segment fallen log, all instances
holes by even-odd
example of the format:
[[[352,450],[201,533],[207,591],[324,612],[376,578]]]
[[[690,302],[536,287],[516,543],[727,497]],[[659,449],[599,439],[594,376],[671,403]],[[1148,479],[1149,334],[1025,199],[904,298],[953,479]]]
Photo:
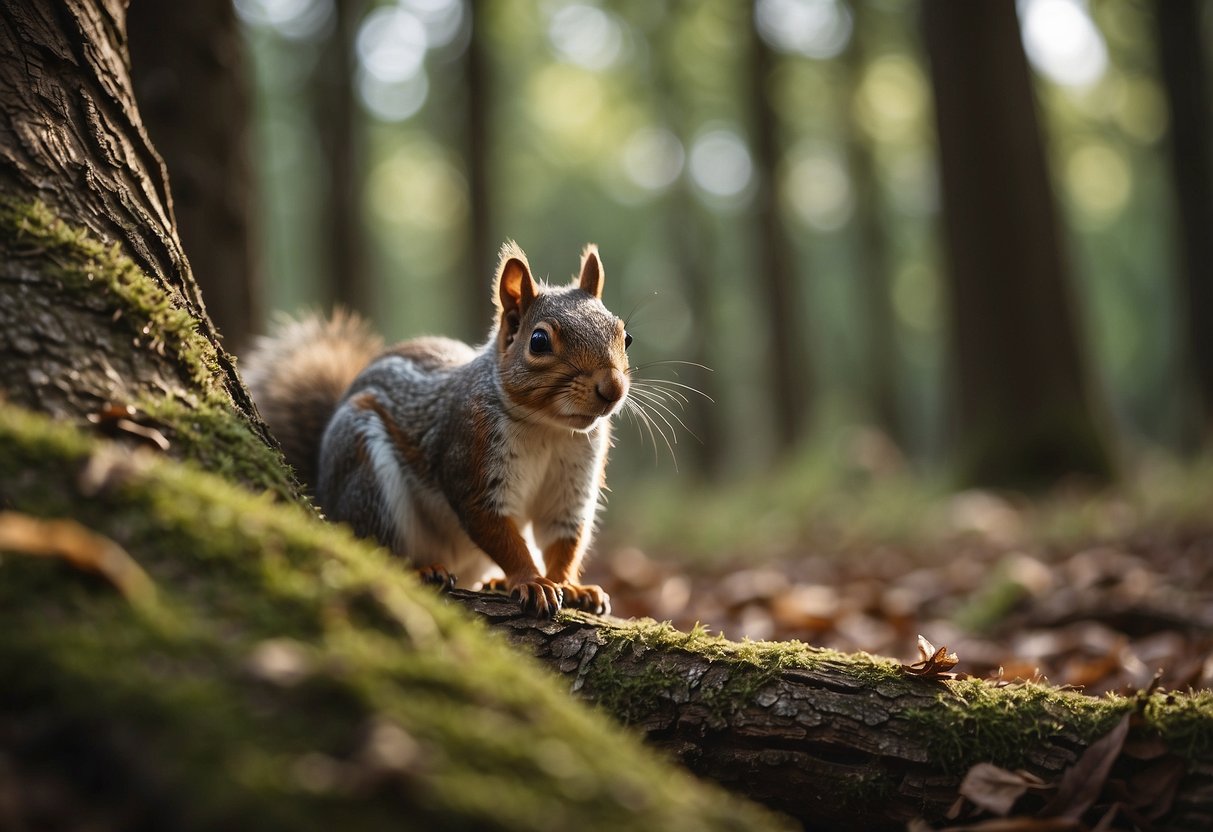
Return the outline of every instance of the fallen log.
[[[546,622],[521,615],[515,602],[501,595],[456,591],[451,595],[567,679],[568,689],[642,732],[649,742],[669,752],[693,772],[794,817],[813,829],[896,829],[917,818],[941,823],[956,800],[962,777],[978,762],[1023,770],[1056,785],[1090,745],[1112,730],[1126,713],[1134,713],[1132,734],[1113,774],[1126,780],[1154,765],[1183,773],[1156,829],[1213,829],[1213,694],[1152,691],[1136,697],[1092,697],[1052,686],[918,677],[904,672],[898,662],[861,654],[848,655],[795,643],[730,642],[699,629],[687,634],[651,620],[629,621],[571,613]]]

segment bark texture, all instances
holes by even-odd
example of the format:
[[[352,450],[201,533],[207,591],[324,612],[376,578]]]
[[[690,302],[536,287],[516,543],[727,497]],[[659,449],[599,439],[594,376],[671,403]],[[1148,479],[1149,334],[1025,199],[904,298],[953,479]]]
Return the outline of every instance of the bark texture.
[[[169,439],[192,434],[195,440],[172,443],[173,452],[186,457],[207,446],[218,457],[238,446],[254,468],[257,444],[268,455],[271,442],[208,317],[175,230],[164,167],[148,139],[136,107],[126,55],[125,4],[118,0],[46,2],[6,2],[0,10],[0,386],[9,400],[61,417],[82,421],[115,406],[142,408],[147,402],[165,403],[189,420],[172,419],[167,408],[156,415]],[[273,488],[293,494],[288,475],[279,470]],[[223,429],[204,436],[203,426],[219,427]],[[217,458],[194,456],[207,465]]]
[[[546,623],[521,615],[515,602],[501,596],[456,591],[453,595],[567,679],[572,691],[643,731],[650,742],[672,754],[692,771],[792,816],[812,829],[901,829],[915,817],[939,823],[956,799],[959,782],[970,766],[979,761],[1026,769],[1054,783],[1065,770],[1132,705],[1131,700],[1103,700],[1040,686],[1000,687],[977,681],[944,683],[902,675],[895,663],[863,655],[845,655],[795,644],[736,644],[699,633],[685,634],[652,622],[626,622],[577,614]],[[1187,773],[1171,812],[1158,824],[1158,829],[1204,830],[1213,827],[1213,748],[1191,753],[1192,736],[1169,719],[1192,704],[1181,696],[1156,694],[1136,735],[1141,741],[1162,739],[1172,751],[1187,754]],[[1179,708],[1168,717],[1166,701]]]
[[[259,275],[254,265],[252,177],[249,155],[250,95],[243,39],[231,0],[196,0],[168,2],[141,0],[130,5],[128,21],[134,90],[149,133],[168,170],[178,231],[209,313],[230,351],[239,354],[252,336],[262,331],[264,314]]]
[[[935,104],[944,212],[952,359],[956,391],[956,438],[963,478],[970,484],[1016,487],[1043,487],[1071,474],[1102,480],[1111,477],[1112,465],[1092,399],[1082,340],[1029,77],[1013,0],[972,3],[925,0],[923,18]]]

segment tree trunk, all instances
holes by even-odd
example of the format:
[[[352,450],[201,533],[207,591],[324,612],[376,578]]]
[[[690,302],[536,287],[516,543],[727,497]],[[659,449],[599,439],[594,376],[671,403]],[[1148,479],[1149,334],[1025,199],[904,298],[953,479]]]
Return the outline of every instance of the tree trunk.
[[[134,91],[149,133],[168,169],[178,230],[209,313],[229,350],[238,353],[264,325],[260,278],[254,266],[252,178],[249,156],[250,101],[243,39],[231,0],[196,0],[170,3],[141,1],[131,5],[128,20]]]
[[[326,242],[326,263],[321,275],[330,302],[374,318],[375,298],[363,234],[363,143],[362,114],[356,97],[354,82],[356,62],[354,41],[366,7],[365,0],[335,0],[336,24],[328,39],[313,82],[315,101],[315,123],[327,164],[328,188],[318,231]]]
[[[0,379],[7,400],[78,422],[92,416],[104,428],[143,435],[149,442],[168,440],[170,452],[287,495],[298,493],[289,475],[277,465],[260,466],[261,459],[271,459],[270,440],[204,308],[175,229],[163,164],[148,140],[135,104],[126,54],[125,3],[115,0],[72,0],[51,4],[30,1],[5,3],[0,11]]]
[[[869,13],[861,2],[850,2],[854,30],[844,58],[847,81],[842,95],[841,118],[845,131],[846,156],[855,199],[854,229],[856,269],[865,324],[867,398],[873,424],[900,446],[905,444],[906,432],[899,402],[896,324],[892,304],[888,237],[883,219],[880,189],[870,140],[858,126],[854,113],[854,103],[867,62],[863,41],[865,30],[864,17]]]
[[[490,173],[492,92],[488,60],[487,18],[489,5],[481,0],[471,0],[467,8],[471,18],[471,31],[463,61],[465,102],[465,135],[464,164],[469,198],[468,245],[463,274],[459,282],[462,293],[459,308],[462,312],[462,335],[466,340],[474,342],[483,337],[485,310],[489,309],[487,286],[495,269],[497,250],[491,235],[491,196],[489,182]]]
[[[963,478],[968,484],[1019,487],[1045,486],[1071,474],[1103,481],[1112,476],[1112,464],[1092,402],[1065,258],[1013,0],[972,3],[926,0],[923,6],[925,35],[935,97],[944,208],[944,238],[949,270],[951,352],[956,388],[956,442]]]
[[[1186,317],[1187,368],[1193,389],[1194,414],[1200,441],[1213,440],[1213,233],[1213,131],[1210,127],[1210,88],[1203,41],[1202,13],[1207,6],[1194,0],[1169,0],[1154,4],[1158,29],[1158,56],[1171,113],[1171,163],[1177,208],[1181,306]]]
[[[715,285],[718,278],[716,248],[719,244],[702,207],[693,193],[689,174],[685,166],[662,200],[662,226],[679,288],[687,305],[692,321],[688,360],[704,367],[716,367],[712,350],[715,342],[711,335],[720,298]],[[724,471],[727,428],[727,417],[722,407],[711,404],[722,400],[716,393],[717,383],[713,373],[705,373],[694,384],[707,399],[679,415],[696,440],[678,449],[682,460],[709,479],[718,479]],[[695,130],[691,119],[683,81],[678,75],[679,67],[675,65],[672,35],[681,23],[671,22],[659,29],[649,31],[654,43],[655,64],[653,76],[654,106],[684,150],[689,149]],[[683,13],[687,7],[679,4],[672,13]],[[641,379],[647,371],[639,370]]]
[[[768,355],[771,368],[771,398],[776,430],[777,449],[781,454],[795,447],[806,431],[812,384],[802,299],[798,284],[798,273],[804,273],[803,265],[797,263],[785,230],[779,204],[777,175],[780,158],[777,117],[768,87],[774,66],[774,55],[758,30],[755,11],[751,8],[748,15],[750,65],[748,69],[750,118],[757,187],[753,213],[756,235],[754,275],[759,279],[770,343]]]

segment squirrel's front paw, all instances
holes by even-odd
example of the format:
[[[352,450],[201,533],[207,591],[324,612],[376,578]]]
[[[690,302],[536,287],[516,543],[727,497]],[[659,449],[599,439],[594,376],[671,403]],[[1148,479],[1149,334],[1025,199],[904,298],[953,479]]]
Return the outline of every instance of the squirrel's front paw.
[[[541,576],[535,576],[515,584],[510,592],[512,596],[520,601],[523,611],[540,618],[552,618],[561,607],[563,599],[563,591],[561,586]]]
[[[609,615],[611,610],[609,595],[599,585],[581,585],[566,582],[562,584],[565,606],[599,615]]]

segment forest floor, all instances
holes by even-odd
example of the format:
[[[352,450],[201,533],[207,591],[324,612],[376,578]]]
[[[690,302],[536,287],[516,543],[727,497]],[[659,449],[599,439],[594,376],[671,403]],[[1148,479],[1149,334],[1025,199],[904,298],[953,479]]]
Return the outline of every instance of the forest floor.
[[[1070,491],[1035,500],[981,491],[906,494],[904,487],[859,486],[842,498],[814,500],[806,493],[802,510],[778,505],[772,494],[725,497],[727,504],[706,496],[687,520],[700,532],[706,522],[720,524],[713,543],[678,544],[695,536],[673,528],[654,536],[629,520],[630,535],[609,530],[587,577],[608,589],[616,616],[650,616],[687,630],[698,622],[731,639],[800,640],[812,645],[918,661],[917,635],[958,654],[958,671],[980,678],[1046,681],[1092,692],[1130,692],[1148,687],[1158,673],[1163,688],[1213,688],[1213,478],[1206,466],[1183,469],[1164,467],[1134,473],[1130,486],[1097,493]],[[642,550],[633,541],[645,538],[661,540]]]

